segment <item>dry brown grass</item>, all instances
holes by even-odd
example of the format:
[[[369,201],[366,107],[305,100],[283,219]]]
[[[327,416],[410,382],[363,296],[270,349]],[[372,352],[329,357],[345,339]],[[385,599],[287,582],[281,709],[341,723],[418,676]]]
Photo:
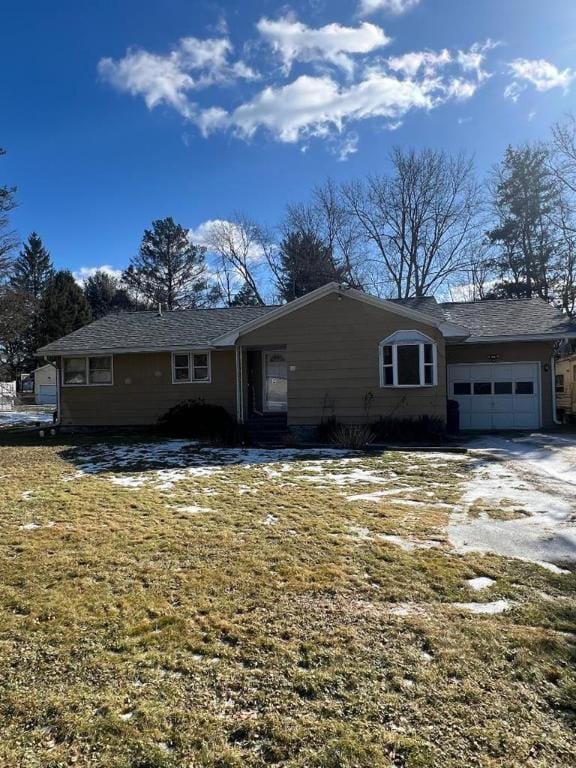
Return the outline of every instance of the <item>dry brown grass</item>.
[[[319,465],[314,459],[253,466],[222,466],[207,476],[190,475],[165,488],[150,463],[93,468],[94,474],[73,478],[83,454],[105,457],[117,442],[95,452],[87,440],[79,448],[71,443],[0,446],[0,732],[0,765],[29,768],[77,765],[122,768],[278,766],[358,767],[573,766],[575,750],[574,576],[556,576],[530,564],[493,557],[455,556],[443,543],[447,516],[468,470],[466,459],[432,459],[424,455],[391,453]],[[455,608],[453,602],[507,598],[516,606],[509,614],[473,617]],[[441,542],[438,548],[406,551],[380,538],[380,534]],[[484,574],[497,580],[487,593],[472,593],[465,579]],[[350,501],[345,497],[393,488],[398,494],[375,501]],[[137,489],[114,485],[113,478],[129,476],[145,483]],[[343,474],[366,471],[354,485],[341,485]],[[180,470],[194,460],[192,449],[182,452]],[[397,605],[407,603],[406,615],[398,615]]]

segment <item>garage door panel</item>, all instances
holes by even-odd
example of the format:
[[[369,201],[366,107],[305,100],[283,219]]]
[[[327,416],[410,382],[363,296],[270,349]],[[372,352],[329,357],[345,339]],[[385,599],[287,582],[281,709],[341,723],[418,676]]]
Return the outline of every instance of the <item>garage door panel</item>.
[[[481,363],[469,365],[453,365],[448,367],[449,397],[459,402],[461,428],[485,430],[496,429],[534,429],[540,426],[540,390],[539,386],[540,368],[538,363],[498,363],[492,364]]]

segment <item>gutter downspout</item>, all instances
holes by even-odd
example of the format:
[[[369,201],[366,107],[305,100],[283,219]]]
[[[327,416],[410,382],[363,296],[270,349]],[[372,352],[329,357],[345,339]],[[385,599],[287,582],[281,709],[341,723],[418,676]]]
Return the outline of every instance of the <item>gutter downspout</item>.
[[[556,387],[555,377],[556,379],[555,368],[555,358],[552,354],[550,364],[551,375],[552,397],[552,415],[554,424],[560,425],[563,423],[558,419],[557,412]]]

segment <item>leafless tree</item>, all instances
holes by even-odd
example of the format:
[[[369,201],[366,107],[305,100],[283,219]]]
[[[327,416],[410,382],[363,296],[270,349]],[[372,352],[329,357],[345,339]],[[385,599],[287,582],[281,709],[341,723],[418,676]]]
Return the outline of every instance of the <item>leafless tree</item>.
[[[269,265],[272,260],[271,253],[273,245],[266,231],[247,216],[237,213],[228,219],[215,221],[211,224],[207,238],[207,248],[217,257],[217,267],[215,276],[222,299],[229,305],[233,303],[234,297],[242,287],[247,286],[257,303],[265,305],[266,291],[265,284],[268,278]]]
[[[481,207],[481,190],[476,180],[472,158],[462,154],[452,157],[443,152],[428,149],[417,152],[395,148],[391,154],[392,171],[390,175],[372,175],[364,181],[345,185],[344,194],[349,211],[357,218],[372,252],[373,289],[382,294],[403,298],[434,293],[465,270],[472,247],[480,242],[479,212]]]
[[[11,257],[13,252],[18,245],[18,239],[13,231],[10,230],[9,221],[9,212],[16,206],[15,195],[16,189],[5,185],[0,187],[0,282],[8,277],[9,268],[11,263]],[[0,158],[5,154],[5,150],[0,147]]]
[[[341,189],[332,179],[328,179],[324,184],[316,186],[312,191],[311,200],[307,203],[302,203],[288,206],[281,229],[284,238],[293,233],[312,235],[328,249],[332,256],[336,269],[344,274],[348,283],[355,287],[362,288],[363,280],[362,270],[363,266],[362,250],[364,242],[361,229],[356,218],[349,209]]]
[[[565,122],[555,124],[552,129],[552,141],[550,155],[552,159],[552,166],[554,171],[564,186],[571,194],[576,195],[576,115],[572,114],[567,117]]]

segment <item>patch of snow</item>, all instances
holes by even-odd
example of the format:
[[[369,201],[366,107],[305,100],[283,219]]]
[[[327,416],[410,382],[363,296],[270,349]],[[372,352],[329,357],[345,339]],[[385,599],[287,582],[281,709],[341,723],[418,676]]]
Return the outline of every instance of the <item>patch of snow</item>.
[[[349,501],[372,501],[376,502],[384,498],[398,495],[398,494],[410,492],[411,493],[420,492],[423,488],[415,486],[399,486],[394,488],[376,491],[371,493],[358,494],[345,497]]]
[[[185,513],[195,514],[206,513],[210,513],[216,511],[211,508],[194,505],[176,505],[169,508],[178,512]]]
[[[538,565],[547,570],[555,574],[562,575],[570,574],[571,572],[570,570],[562,568],[553,563],[544,561],[535,561]]]
[[[351,526],[349,530],[350,530],[350,534],[354,537],[359,539],[363,541],[367,541],[372,540],[372,536],[370,535],[370,531],[368,528],[357,526]]]
[[[44,527],[49,528],[53,527],[56,523],[54,521],[50,521],[44,525],[38,523],[32,522],[27,523],[19,526],[19,530],[34,530],[39,529]]]
[[[437,548],[442,546],[441,542],[433,540],[409,540],[397,535],[383,534],[378,534],[377,539],[396,545],[405,551],[412,551],[416,549],[428,549]]]
[[[468,611],[475,614],[485,614],[494,615],[499,614],[511,609],[512,605],[506,600],[499,600],[494,602],[484,603],[477,603],[473,602],[467,603],[457,603],[451,604],[456,608]]]
[[[477,578],[468,579],[467,582],[470,587],[475,591],[480,591],[485,589],[491,586],[495,583],[495,580],[488,577],[475,577]]]

